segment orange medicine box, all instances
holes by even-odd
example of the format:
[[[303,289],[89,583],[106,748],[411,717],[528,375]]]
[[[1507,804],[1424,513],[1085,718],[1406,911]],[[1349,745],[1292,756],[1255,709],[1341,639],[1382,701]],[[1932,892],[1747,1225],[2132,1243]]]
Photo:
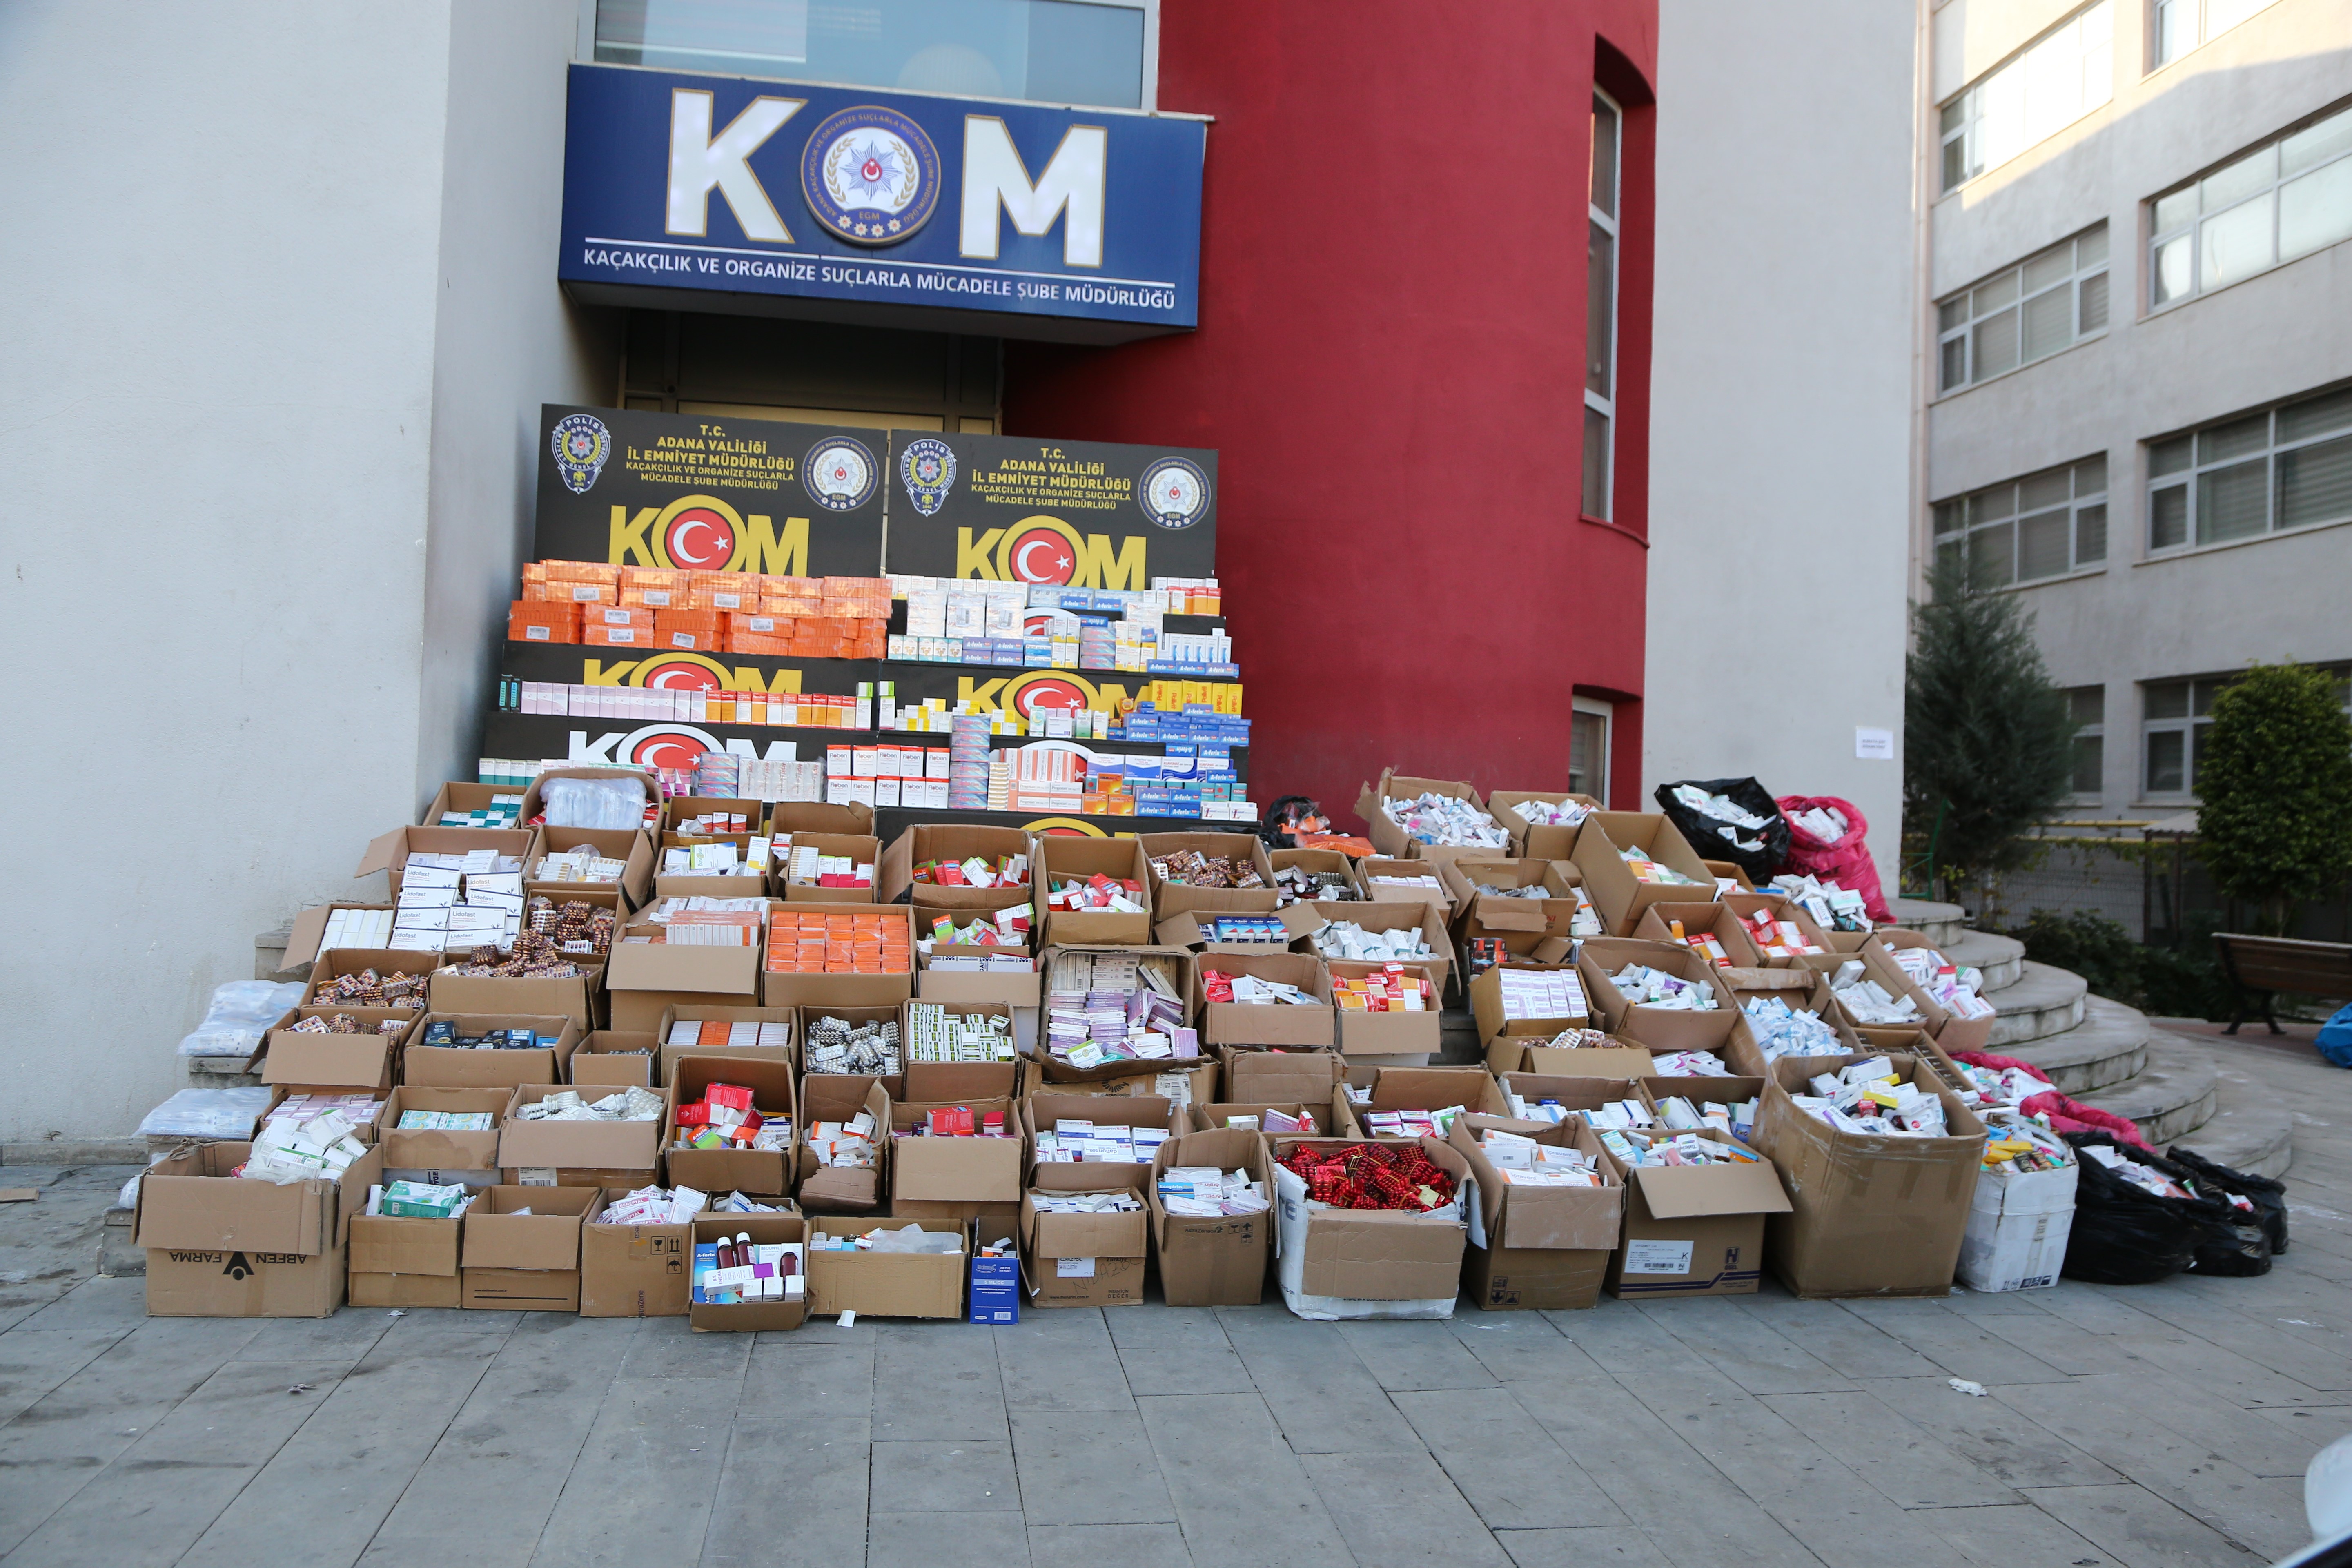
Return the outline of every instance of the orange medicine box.
[[[526,580],[523,584],[523,598],[528,601],[613,605],[617,602],[619,590],[608,584],[564,580],[547,579],[543,580]]]
[[[583,626],[598,625],[614,627],[627,626],[650,631],[655,627],[655,611],[640,607],[635,608],[601,604],[582,609]]]
[[[522,641],[572,644],[579,642],[580,616],[576,607],[568,604],[523,600],[510,603],[507,637],[509,641]]]
[[[630,647],[646,648],[653,647],[655,635],[650,627],[612,626],[590,623],[583,626],[582,644],[592,646]]]

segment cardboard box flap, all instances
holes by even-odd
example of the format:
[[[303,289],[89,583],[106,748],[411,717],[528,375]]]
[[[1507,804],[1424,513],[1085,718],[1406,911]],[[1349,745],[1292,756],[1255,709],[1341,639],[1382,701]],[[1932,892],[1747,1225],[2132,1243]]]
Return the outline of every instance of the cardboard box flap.
[[[389,904],[367,904],[349,902],[333,902],[300,911],[292,923],[287,946],[279,964],[280,972],[299,969],[312,963],[319,956],[328,921],[336,910],[356,909],[390,911],[396,906]],[[436,955],[419,954],[419,961]]]
[[[757,994],[762,948],[635,943],[616,941],[610,951],[605,978],[608,989],[723,994]]]
[[[1506,898],[1490,895],[1477,895],[1471,907],[1471,912],[1479,924],[1499,931],[1544,931],[1550,921],[1541,901]]]
[[[1622,1188],[1609,1186],[1589,1188],[1512,1186],[1504,1220],[1504,1243],[1510,1249],[1610,1250],[1616,1247],[1622,1228]]]
[[[1649,1076],[1654,1071],[1654,1057],[1649,1050],[1633,1047],[1623,1047],[1564,1049],[1531,1045],[1525,1053],[1528,1072],[1553,1077],[1618,1079],[1631,1079]]]
[[[1628,1173],[1654,1216],[1663,1219],[1738,1214],[1791,1212],[1792,1206],[1775,1167],[1762,1161],[1725,1166],[1633,1167]]]
[[[352,1272],[415,1275],[447,1278],[458,1274],[460,1221],[362,1215],[353,1215],[350,1227],[349,1268]]]
[[[391,868],[407,834],[406,826],[393,830],[370,841],[353,875],[354,879]]]
[[[1139,1210],[1132,1212],[1093,1214],[1032,1213],[1035,1225],[1031,1250],[1040,1258],[1142,1258],[1147,1251],[1149,1229],[1146,1212]]]

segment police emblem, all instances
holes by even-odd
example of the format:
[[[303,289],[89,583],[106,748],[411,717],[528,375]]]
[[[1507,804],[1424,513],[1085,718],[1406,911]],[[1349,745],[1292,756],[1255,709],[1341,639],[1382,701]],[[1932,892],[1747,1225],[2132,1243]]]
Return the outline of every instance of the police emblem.
[[[607,427],[598,419],[585,413],[567,416],[555,425],[551,440],[552,457],[562,480],[573,494],[584,494],[593,487],[610,456],[611,439]]]
[[[868,500],[876,489],[877,466],[871,451],[861,442],[843,435],[823,439],[807,453],[802,475],[804,487],[816,505],[836,511],[851,510]]]
[[[924,225],[936,206],[941,180],[941,163],[936,147],[919,125],[896,110],[868,105],[840,110],[817,127],[804,148],[802,163],[803,187],[810,209],[828,231],[844,239],[867,246],[887,246],[909,237]]]
[[[1202,468],[1184,458],[1171,456],[1157,459],[1145,469],[1137,485],[1136,501],[1153,523],[1165,529],[1181,530],[1199,522],[1211,505],[1212,487]]]
[[[902,452],[900,466],[902,483],[919,514],[928,518],[939,511],[954,482],[958,465],[951,447],[940,438],[925,437],[911,441]]]

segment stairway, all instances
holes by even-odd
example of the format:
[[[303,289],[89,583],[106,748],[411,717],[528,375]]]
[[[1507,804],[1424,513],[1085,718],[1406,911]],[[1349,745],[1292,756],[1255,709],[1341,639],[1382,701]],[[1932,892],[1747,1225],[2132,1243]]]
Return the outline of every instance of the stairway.
[[[1959,906],[1897,898],[1891,903],[1897,925],[1920,932],[1955,963],[1973,964],[1985,973],[1985,997],[1999,1009],[1989,1050],[2031,1062],[2048,1075],[2057,1089],[2083,1102],[2132,1120],[2159,1151],[2179,1143],[2227,1166],[2274,1177],[2292,1161],[2290,1115],[2231,1083],[2220,1070],[2210,1045],[2154,1027],[2143,1014],[2121,1003],[2088,994],[2086,982],[2073,973],[2024,959],[2022,944],[2011,938],[1968,928]]]

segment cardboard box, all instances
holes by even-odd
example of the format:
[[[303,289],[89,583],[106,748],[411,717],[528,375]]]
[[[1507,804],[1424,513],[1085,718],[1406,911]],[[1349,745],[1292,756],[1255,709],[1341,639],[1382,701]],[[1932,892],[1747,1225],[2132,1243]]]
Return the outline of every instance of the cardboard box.
[[[319,958],[328,921],[333,911],[348,910],[391,912],[397,907],[388,901],[373,903],[356,900],[339,900],[300,911],[290,926],[288,942],[279,964],[280,973],[300,970]],[[438,963],[438,954],[406,954],[414,964]],[[404,972],[416,973],[413,966]]]
[[[1781,986],[1742,984],[1728,999],[1741,1008],[1741,1019],[1726,1038],[1725,1058],[1735,1073],[1761,1078],[1770,1072],[1745,1009],[1749,1000],[1773,996],[1796,1010],[1812,1012],[1833,1030],[1843,1047],[1840,1051],[1780,1058],[1803,1064],[1805,1077],[1835,1069],[1876,1049],[1849,1024],[1844,1010],[1837,1003],[1825,977],[1810,969],[1777,969],[1747,977],[1752,980],[1767,975],[1784,978],[1791,984]],[[1922,1030],[1897,1030],[1893,1048],[1914,1052],[1914,1042],[1926,1043]]]
[[[1959,1018],[1927,994],[1925,988],[1915,984],[1911,988],[1927,1019],[1927,1029],[1945,1051],[1982,1051],[1988,1048],[1991,1030],[1997,1016],[1991,1013],[1971,1019]],[[1846,956],[1858,956],[1874,945],[1891,952],[1910,948],[1941,952],[1921,934],[1894,927],[1877,930],[1856,953]],[[1890,955],[1887,966],[1895,967]]]
[[[1602,808],[1603,803],[1591,796],[1569,792],[1496,791],[1486,797],[1487,809],[1512,837],[1512,852],[1519,857],[1562,861],[1571,858],[1581,827],[1532,822],[1517,808],[1525,803],[1540,801],[1559,806],[1572,802],[1595,810]]]
[[[992,1325],[1017,1323],[1023,1292],[1018,1248],[1018,1215],[1011,1224],[983,1219],[973,1219],[967,1228],[970,1254],[967,1300],[967,1321]],[[1000,1256],[982,1256],[983,1246],[996,1250]]]
[[[812,1006],[795,1009],[795,1040],[800,1042],[801,1056],[799,1063],[807,1078],[862,1077],[870,1081],[878,1081],[893,1100],[907,1098],[904,1072],[886,1075],[828,1075],[809,1070],[805,1047],[813,1030],[821,1019],[831,1018],[855,1027],[866,1023],[895,1023],[902,1047],[908,1032],[903,1003],[884,1006]]]
[[[1623,1300],[1653,1300],[1758,1293],[1760,1284],[1767,1216],[1789,1214],[1791,1205],[1778,1171],[1768,1162],[1680,1167],[1623,1165],[1603,1152],[1605,1160],[1625,1188],[1622,1237],[1610,1263],[1604,1288]],[[1730,1142],[1710,1129],[1698,1135],[1717,1142]]]
[[[873,837],[876,815],[872,805],[861,803],[823,803],[779,801],[772,804],[766,828],[771,837],[807,832],[854,837]]]
[[[803,831],[791,835],[791,846],[814,847],[821,856],[846,858],[854,864],[871,868],[869,882],[865,887],[823,885],[815,881],[789,880],[790,857],[787,845],[780,842],[771,850],[776,868],[771,879],[779,896],[791,902],[870,904],[876,901],[876,886],[880,875],[881,847],[879,839],[868,834],[841,834]]]
[[[1574,889],[1580,875],[1573,866],[1543,859],[1465,855],[1443,862],[1438,868],[1455,909],[1451,932],[1459,942],[1489,938],[1502,940],[1515,951],[1527,951],[1544,938],[1570,938],[1578,906]],[[1514,898],[1479,892],[1481,887],[1542,889],[1542,898]]]
[[[467,781],[449,781],[442,784],[421,815],[417,826],[440,826],[445,814],[491,810],[501,795],[517,798],[517,822],[520,822],[519,803],[521,791],[517,785],[490,784]]]
[[[650,1121],[624,1122],[517,1120],[521,1109],[558,1093],[575,1092],[589,1103],[628,1092],[625,1085],[529,1085],[518,1089],[499,1133],[499,1163],[509,1184],[526,1186],[614,1187],[625,1191],[656,1183],[660,1173],[666,1129],[676,1089],[652,1090],[665,1101],[663,1117]]]
[[[1034,840],[1040,867],[1035,878],[1044,942],[1060,945],[1119,945],[1151,942],[1154,898],[1150,865],[1140,842],[1133,838],[1102,838],[1044,834]],[[1138,884],[1129,898],[1142,907],[1137,912],[1055,911],[1047,909],[1047,894],[1055,879],[1084,879],[1097,875]]]
[[[1184,912],[1274,913],[1280,899],[1272,883],[1273,868],[1265,845],[1254,834],[1227,832],[1179,832],[1139,836],[1138,841],[1148,861],[1189,849],[1208,856],[1248,860],[1264,884],[1254,889],[1213,889],[1165,883],[1153,869],[1149,879],[1154,921]]]
[[[1290,951],[1329,922],[1318,905],[1297,902],[1274,912],[1269,918],[1280,923],[1286,939],[1282,943],[1218,941],[1211,931],[1218,911],[1191,910],[1179,912],[1159,922],[1152,935],[1160,945],[1202,953],[1253,953]]]
[[[1055,1163],[1035,1165],[1021,1205],[1021,1258],[1030,1303],[1045,1308],[1141,1306],[1151,1232],[1148,1196],[1153,1186],[1153,1166],[1141,1164]],[[1039,1194],[1067,1193],[1099,1194],[1129,1192],[1145,1206],[1133,1212],[1107,1214],[1059,1214],[1039,1211],[1034,1201]]]
[[[1513,960],[1506,965],[1491,965],[1470,978],[1467,988],[1470,1008],[1482,1043],[1488,1047],[1490,1068],[1506,1071],[1523,1065],[1518,1055],[1526,1047],[1545,1044],[1564,1031],[1586,1027],[1592,1022],[1589,1012],[1566,1013],[1546,1017],[1507,1017],[1502,976],[1505,968],[1547,971],[1576,968],[1567,953],[1573,951],[1572,943],[1544,943],[1542,952]],[[1586,988],[1580,971],[1577,974],[1580,990]]]
[[[1027,1152],[1017,1102],[1010,1099],[957,1098],[940,1100],[894,1102],[889,1106],[891,1205],[892,1217],[964,1224],[975,1218],[1007,1218],[1007,1207],[1020,1204]],[[1008,1135],[1001,1138],[901,1136],[927,1118],[931,1110],[955,1106],[970,1107],[976,1124],[991,1114],[1003,1114]]]
[[[801,1022],[797,1008],[676,1003],[666,1009],[651,1033],[656,1040],[657,1072],[661,1082],[669,1082],[677,1058],[687,1055],[786,1063],[798,1069],[801,1059]],[[778,1024],[785,1027],[786,1044],[765,1046],[680,1045],[667,1043],[678,1024]]]
[[[669,1111],[661,1136],[671,1182],[716,1194],[738,1190],[755,1197],[788,1194],[798,1169],[800,1136],[795,1073],[791,1063],[747,1059],[738,1055],[681,1055],[671,1064]],[[700,1150],[677,1147],[677,1107],[701,1100],[712,1083],[733,1084],[751,1090],[753,1108],[764,1114],[793,1119],[793,1145],[783,1150],[724,1149]]]
[[[1276,1110],[1295,1119],[1308,1114],[1314,1119],[1314,1131],[1303,1135],[1326,1138],[1345,1136],[1353,1123],[1342,1093],[1336,1090],[1323,1100],[1259,1101],[1216,1101],[1195,1103],[1183,1112],[1184,1125],[1192,1131],[1246,1131],[1270,1146],[1278,1134],[1264,1126],[1265,1112]],[[1234,1117],[1254,1117],[1258,1119],[1257,1128],[1232,1129],[1230,1122]],[[1278,1136],[1300,1136],[1296,1131]]]
[[[1782,1062],[1767,1085],[1752,1142],[1787,1175],[1794,1206],[1768,1229],[1766,1255],[1777,1278],[1800,1297],[1943,1295],[1948,1293],[1974,1196],[1986,1136],[1985,1125],[1923,1064],[1908,1063],[1914,1085],[1942,1099],[1950,1137],[1869,1136],[1840,1131],[1793,1105],[1787,1089],[1804,1084],[1792,1065]]]
[[[1957,1264],[1958,1279],[1972,1291],[1995,1292],[2055,1286],[2061,1273],[2074,1207],[2079,1168],[2071,1165],[2054,1170],[2002,1174],[1981,1171],[1975,1189]]]
[[[1363,1114],[1368,1111],[1415,1110],[1432,1112],[1458,1106],[1469,1111],[1506,1117],[1509,1110],[1494,1078],[1480,1067],[1382,1067],[1372,1069],[1370,1102],[1349,1100],[1346,1103],[1363,1137],[1373,1138]],[[1378,1142],[1416,1142],[1420,1140],[1381,1137]]]
[[[1253,1044],[1319,1047],[1333,1045],[1336,1036],[1336,1016],[1322,960],[1308,954],[1284,952],[1249,953],[1221,953],[1202,965],[1227,974],[1250,974],[1265,980],[1289,984],[1318,999],[1313,1005],[1209,1003],[1200,969],[1192,975],[1192,1004],[1201,1019],[1201,1038],[1210,1044]]]
[[[627,939],[659,930],[646,921],[631,925],[615,940],[605,966],[612,1028],[633,1031],[657,1030],[665,1015],[676,1008],[753,1006],[760,1005],[765,932],[764,921],[752,946],[731,947],[633,942]],[[757,883],[734,896],[757,896]]]
[[[330,982],[345,974],[359,974],[372,968],[384,977],[395,973],[412,977],[429,977],[442,962],[438,952],[393,949],[375,950],[340,948],[321,953],[313,961],[311,973],[299,1007],[325,1006],[333,1011],[335,1005],[321,998]]]
[[[690,1278],[687,1312],[692,1331],[788,1331],[798,1328],[807,1318],[815,1287],[811,1276],[801,1298],[723,1304],[691,1302]],[[807,1243],[809,1222],[800,1214],[730,1214],[701,1216],[690,1224],[687,1242],[689,1270],[694,1246],[747,1235],[753,1243],[767,1245]]]
[[[760,835],[770,808],[766,802],[729,797],[673,796],[664,801],[659,832],[662,837],[688,844],[711,842],[720,838],[746,837]],[[743,818],[743,827],[717,833],[687,834],[681,826],[689,819],[715,816],[736,816]]]
[[[1474,1115],[1456,1119],[1447,1140],[1475,1173],[1477,1185],[1465,1258],[1465,1279],[1471,1301],[1484,1310],[1581,1310],[1594,1306],[1622,1230],[1624,1192],[1592,1131],[1580,1119],[1530,1132],[1511,1122],[1507,1127],[1548,1146],[1576,1149],[1593,1157],[1603,1185],[1591,1188],[1512,1185],[1495,1169],[1475,1134],[1504,1124],[1496,1118]]]
[[[1495,847],[1423,845],[1408,836],[1379,805],[1382,799],[1412,800],[1428,793],[1465,800],[1484,811],[1487,806],[1474,787],[1465,782],[1408,777],[1385,769],[1378,781],[1361,787],[1356,809],[1367,825],[1367,836],[1382,857],[1438,861],[1462,854],[1494,855]]]
[[[363,1308],[456,1308],[460,1305],[459,1246],[462,1218],[440,1219],[362,1215],[351,1216],[348,1252],[348,1304]]]
[[[1571,858],[1606,930],[1617,936],[1630,936],[1648,905],[1658,902],[1706,902],[1715,891],[1713,874],[1664,814],[1595,811],[1589,816],[1580,830]],[[1693,879],[1693,884],[1644,883],[1637,879],[1620,855],[1626,848],[1641,848],[1657,862]]]
[[[1530,1043],[1519,1051],[1521,1060],[1516,1068],[1493,1069],[1494,1051],[1489,1052],[1490,1070],[1511,1071],[1518,1074],[1578,1079],[1630,1080],[1654,1071],[1654,1055],[1640,1043],[1612,1039],[1610,1047],[1559,1048]],[[1497,1045],[1507,1044],[1512,1037],[1497,1037]]]
[[[1269,863],[1276,872],[1292,868],[1313,873],[1336,874],[1344,878],[1360,900],[1369,900],[1366,887],[1359,873],[1356,858],[1337,850],[1307,848],[1277,848],[1269,850]],[[1325,900],[1309,901],[1337,901]]]
[[[460,1305],[472,1310],[577,1311],[581,1302],[580,1248],[584,1219],[604,1199],[600,1188],[499,1185],[481,1189],[462,1220]]]
[[[541,829],[537,856],[525,868],[525,893],[542,893],[560,901],[601,888],[616,889],[627,901],[623,912],[644,907],[650,900],[656,860],[647,837],[643,831],[554,826]],[[583,847],[592,847],[601,856],[625,863],[617,884],[535,880],[540,858],[551,854]]]
[[[956,915],[961,924],[973,913],[997,910],[1034,900],[1034,854],[1030,836],[1021,829],[944,824],[916,824],[904,831],[883,850],[876,893],[877,902],[894,903],[905,897],[917,908]],[[1033,871],[1030,882],[1006,887],[982,888],[914,881],[918,864],[979,858],[993,862],[1005,856],[1029,856]]]
[[[1297,1101],[1328,1103],[1345,1079],[1345,1059],[1330,1049],[1223,1049],[1219,1051],[1223,1099],[1238,1102],[1283,1103]]]
[[[1450,922],[1454,909],[1451,895],[1444,886],[1439,863],[1413,858],[1370,857],[1359,861],[1355,868],[1368,902],[1389,903],[1425,901],[1437,908],[1441,928]],[[1378,879],[1383,877],[1430,877],[1437,879],[1438,886],[1431,887],[1379,883]]]
[[[802,1209],[810,1214],[879,1215],[887,1211],[889,1162],[892,1141],[886,1135],[890,1123],[891,1097],[884,1086],[891,1080],[866,1075],[812,1075],[801,1079],[803,1125],[797,1145],[798,1189]],[[876,1130],[876,1164],[871,1167],[824,1167],[807,1140],[808,1131],[820,1121],[849,1121],[862,1111],[873,1118]]]
[[[1035,963],[1024,949],[956,945],[940,945],[917,958],[916,996],[922,1001],[938,1003],[963,1012],[976,1005],[1035,1008],[1042,1004],[1042,980]],[[991,956],[1018,960],[1028,966],[1025,971],[949,971],[933,967],[941,959]]]
[[[588,1212],[582,1229],[579,1310],[583,1317],[658,1317],[688,1315],[689,1306],[692,1221],[678,1224],[609,1225],[598,1223],[597,1215],[629,1189],[606,1189]],[[725,1216],[745,1220],[770,1217],[748,1215]]]
[[[454,1089],[405,1085],[393,1090],[380,1116],[376,1141],[387,1170],[485,1171],[497,1168],[500,1124],[510,1112],[517,1090],[510,1088]],[[398,1130],[400,1117],[409,1110],[487,1114],[492,1119],[488,1131]]]
[[[1243,1170],[1264,1184],[1270,1204],[1275,1191],[1269,1144],[1261,1134],[1220,1126],[1185,1133],[1164,1143],[1155,1160],[1146,1191],[1152,1250],[1167,1306],[1256,1305],[1263,1298],[1276,1217],[1271,1209],[1257,1214],[1208,1217],[1169,1215],[1160,1201],[1157,1182],[1171,1166],[1213,1165],[1227,1171]]]
[[[523,863],[517,869],[527,872],[539,835],[531,828],[486,829],[430,826],[404,826],[378,837],[369,844],[352,876],[356,879],[382,871],[387,872],[391,896],[396,900],[402,886],[404,867],[410,853],[466,854],[488,848],[499,855],[515,857]],[[527,807],[522,820],[529,821],[530,814]]]
[[[559,1083],[582,1035],[569,1017],[508,1014],[453,1014],[436,1010],[424,1016],[415,1044],[403,1053],[402,1079],[405,1085],[439,1088],[513,1088],[527,1084]],[[553,1036],[557,1043],[551,1047],[520,1050],[437,1047],[421,1044],[423,1027],[444,1018],[454,1024],[461,1035],[478,1035],[493,1029],[530,1028],[538,1036]]]
[[[422,1012],[396,1009],[306,1007],[289,1015],[263,1037],[261,1047],[247,1064],[247,1070],[258,1072],[261,1082],[296,1092],[310,1090],[338,1093],[389,1089],[394,1081],[402,1046],[414,1037]],[[373,1030],[380,1020],[402,1023],[400,1034],[331,1034],[293,1029],[290,1025],[302,1016],[333,1016],[340,1012],[354,1018],[364,1030]]]
[[[1503,1075],[1496,1081],[1507,1105],[1513,1095],[1528,1103],[1556,1102],[1567,1110],[1588,1111],[1611,1101],[1639,1098],[1639,1079],[1627,1077],[1591,1076],[1572,1070],[1567,1073],[1534,1070]],[[1580,1056],[1597,1053],[1562,1053],[1557,1056]],[[1511,1130],[1526,1131],[1526,1128],[1515,1122]]]
[[[658,1079],[658,1035],[651,1031],[597,1030],[585,1037],[572,1053],[567,1067],[568,1080],[575,1085],[611,1084],[653,1088]]]
[[[1286,1304],[1296,1316],[1315,1320],[1388,1318],[1450,1319],[1458,1295],[1466,1231],[1464,1184],[1475,1184],[1469,1164],[1442,1140],[1419,1140],[1429,1158],[1454,1176],[1458,1185],[1454,1201],[1428,1213],[1349,1211],[1308,1205],[1304,1180],[1278,1163],[1275,1166],[1277,1279]],[[1293,1140],[1279,1146],[1325,1142]]]
[[[1579,957],[1580,973],[1588,1000],[1600,1018],[1600,1026],[1657,1049],[1721,1049],[1730,1029],[1741,1016],[1728,1002],[1728,988],[1713,964],[1678,944],[1616,939],[1594,939],[1582,943]],[[1717,1004],[1713,1009],[1696,1011],[1633,1005],[1609,978],[1631,964],[1640,964],[1706,986]]]
[[[1163,1096],[1143,1093],[1117,1096],[1037,1092],[1019,1103],[1018,1111],[1024,1147],[1025,1169],[1035,1170],[1042,1163],[1035,1158],[1035,1141],[1039,1131],[1052,1130],[1063,1120],[1087,1121],[1100,1125],[1150,1129],[1175,1136],[1191,1129],[1190,1118],[1177,1110],[1172,1101]]]
[[[905,971],[887,973],[814,973],[764,972],[761,978],[760,1001],[769,1007],[794,1006],[814,1008],[895,1006],[913,997],[914,926],[912,909],[902,905],[866,910],[888,921],[906,921],[904,942],[908,966]]]
[[[1327,921],[1349,921],[1372,933],[1410,930],[1416,931],[1431,951],[1431,955],[1412,960],[1437,967],[1449,993],[1456,975],[1454,949],[1442,910],[1433,900],[1407,900],[1360,903],[1318,902],[1311,907]]]
[[[954,1253],[925,1254],[810,1250],[809,1312],[822,1316],[854,1310],[859,1316],[954,1319],[962,1316],[962,1298],[970,1240],[963,1223],[923,1220],[877,1222],[870,1217],[814,1216],[807,1221],[809,1236],[861,1236],[884,1222],[890,1230],[902,1230],[911,1224],[920,1230],[955,1235],[959,1243]]]
[[[182,1146],[145,1170],[133,1216],[133,1236],[147,1256],[146,1306],[149,1316],[263,1317],[331,1316],[344,1300],[349,1220],[365,1206],[369,1185],[381,1180],[382,1153],[372,1149],[337,1181],[318,1180],[282,1184],[246,1180],[228,1174],[250,1153],[249,1142],[216,1142]]]

